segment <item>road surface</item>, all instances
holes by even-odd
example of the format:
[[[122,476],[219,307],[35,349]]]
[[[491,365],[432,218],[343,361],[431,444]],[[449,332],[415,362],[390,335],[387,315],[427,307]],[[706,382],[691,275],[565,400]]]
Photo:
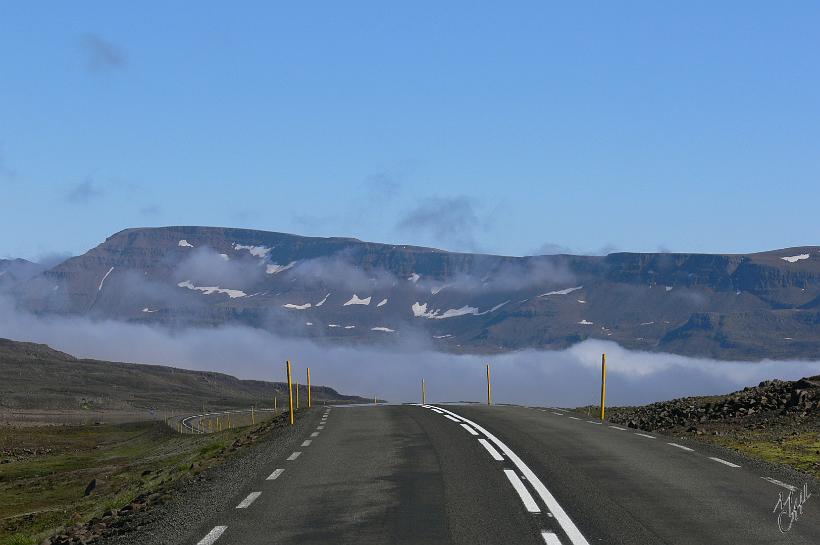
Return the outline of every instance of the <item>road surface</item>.
[[[252,475],[236,476],[246,482],[230,503],[236,507],[204,515],[190,534],[190,545],[315,544],[576,544],[820,544],[820,493],[810,488],[801,513],[786,533],[780,531],[775,503],[792,493],[793,508],[805,483],[784,481],[743,460],[715,453],[705,446],[610,425],[558,410],[508,406],[450,405],[316,408],[303,416],[307,423],[280,457]],[[789,523],[788,512],[779,518],[784,529]]]

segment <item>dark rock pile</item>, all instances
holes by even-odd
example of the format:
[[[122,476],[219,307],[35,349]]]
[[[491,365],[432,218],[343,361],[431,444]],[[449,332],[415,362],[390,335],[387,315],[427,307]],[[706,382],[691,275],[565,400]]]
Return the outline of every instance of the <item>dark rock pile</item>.
[[[703,427],[708,424],[725,422],[738,423],[751,428],[761,426],[770,418],[783,417],[799,420],[818,416],[820,412],[820,375],[795,381],[770,380],[762,382],[756,387],[748,387],[728,395],[719,397],[699,397],[683,398],[637,407],[619,407],[610,411],[608,420],[634,428],[655,431],[683,429],[688,432],[703,433]]]

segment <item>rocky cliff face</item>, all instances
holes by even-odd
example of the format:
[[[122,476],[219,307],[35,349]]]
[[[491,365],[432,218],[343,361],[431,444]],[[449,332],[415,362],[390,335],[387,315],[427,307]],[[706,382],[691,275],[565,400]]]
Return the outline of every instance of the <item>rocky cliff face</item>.
[[[38,313],[75,314],[178,326],[241,323],[283,334],[354,343],[390,343],[403,336],[422,335],[444,351],[492,352],[525,348],[562,348],[588,338],[611,339],[629,348],[730,359],[816,358],[820,350],[820,247],[793,248],[747,255],[663,254],[616,253],[603,257],[570,255],[517,257],[456,253],[427,248],[368,243],[346,238],[315,238],[240,229],[197,227],[169,227],[121,231],[90,251],[31,278],[15,291],[22,307]]]

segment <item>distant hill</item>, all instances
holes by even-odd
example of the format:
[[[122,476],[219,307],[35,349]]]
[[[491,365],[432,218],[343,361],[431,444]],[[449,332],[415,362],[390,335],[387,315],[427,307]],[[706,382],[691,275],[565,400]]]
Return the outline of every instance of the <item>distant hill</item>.
[[[189,410],[200,407],[206,402],[210,408],[247,408],[252,405],[271,407],[275,395],[282,407],[287,399],[287,384],[283,383],[241,379],[221,373],[186,370],[164,366],[109,362],[76,358],[42,344],[19,342],[0,338],[0,409],[48,410],[57,411],[80,410],[103,411],[140,412],[152,409],[161,410]],[[312,386],[312,397],[318,402],[367,402],[362,397],[341,395],[330,387]]]
[[[800,247],[750,254],[616,253],[605,256],[560,255],[519,257],[458,253],[412,246],[377,244],[346,238],[317,238],[242,229],[202,227],[131,228],[114,235],[95,248],[31,278],[14,290],[21,307],[34,312],[79,315],[173,326],[243,324],[287,335],[332,342],[380,344],[419,333],[443,351],[486,353],[532,348],[562,349],[586,339],[610,339],[627,348],[724,359],[817,358],[820,353],[820,246]]]
[[[15,259],[0,259],[0,291],[12,288],[21,283],[35,276],[45,270],[45,266],[22,259],[17,258]]]

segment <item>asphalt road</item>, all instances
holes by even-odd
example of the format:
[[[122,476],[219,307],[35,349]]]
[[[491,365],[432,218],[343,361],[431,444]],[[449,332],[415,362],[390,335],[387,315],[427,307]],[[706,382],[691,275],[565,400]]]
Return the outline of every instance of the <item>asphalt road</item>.
[[[246,483],[231,501],[233,508],[204,516],[191,535],[191,545],[270,544],[575,544],[752,544],[761,543],[820,544],[820,493],[810,488],[800,516],[784,534],[778,527],[777,498],[786,499],[793,485],[792,505],[796,507],[804,483],[786,482],[738,459],[713,453],[706,447],[590,421],[575,414],[521,407],[462,405],[410,406],[380,405],[312,410],[300,436],[291,438],[292,446],[253,475],[236,475]],[[788,526],[789,515],[781,515],[781,526]]]

